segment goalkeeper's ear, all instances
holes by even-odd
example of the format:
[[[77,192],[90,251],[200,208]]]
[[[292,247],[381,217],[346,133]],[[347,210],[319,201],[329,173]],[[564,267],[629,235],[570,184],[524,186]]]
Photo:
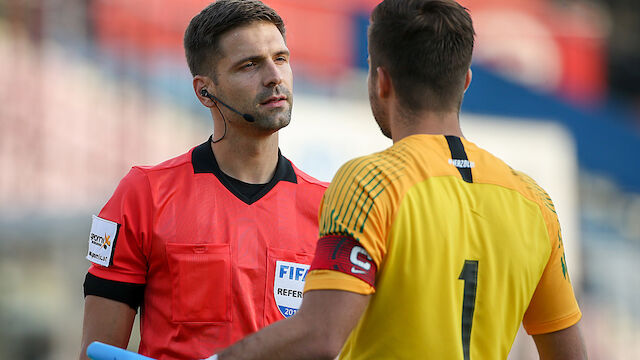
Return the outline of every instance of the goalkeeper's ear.
[[[466,74],[465,79],[464,93],[466,93],[466,92],[469,87],[472,80],[472,72],[471,68],[469,68]]]

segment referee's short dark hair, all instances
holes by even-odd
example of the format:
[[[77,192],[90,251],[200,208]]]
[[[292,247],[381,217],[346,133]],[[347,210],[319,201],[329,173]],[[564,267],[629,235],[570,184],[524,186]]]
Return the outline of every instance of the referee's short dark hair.
[[[215,76],[215,63],[223,55],[219,46],[220,37],[226,32],[235,28],[260,21],[265,21],[274,24],[285,39],[285,29],[283,20],[272,8],[257,0],[218,0],[208,6],[192,19],[185,32],[184,39],[184,45],[187,62],[192,75]]]
[[[434,111],[444,111],[459,110],[463,96],[466,73],[471,63],[475,34],[471,18],[466,8],[453,1],[441,0],[385,0],[373,10],[369,32],[369,52],[372,72],[371,76],[376,76],[375,68],[379,66],[385,68],[390,75],[394,89],[398,95],[399,101],[411,111],[429,110]]]

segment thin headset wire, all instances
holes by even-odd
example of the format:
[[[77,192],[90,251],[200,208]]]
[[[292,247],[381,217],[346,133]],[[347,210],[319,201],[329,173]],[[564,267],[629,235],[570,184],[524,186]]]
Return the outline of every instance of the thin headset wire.
[[[212,139],[212,143],[217,143],[221,141],[226,135],[227,131],[227,126],[226,119],[221,111],[221,110],[217,104],[217,102],[215,101],[213,101],[216,107],[223,119],[224,126],[224,130],[223,134],[219,139],[215,140]]]

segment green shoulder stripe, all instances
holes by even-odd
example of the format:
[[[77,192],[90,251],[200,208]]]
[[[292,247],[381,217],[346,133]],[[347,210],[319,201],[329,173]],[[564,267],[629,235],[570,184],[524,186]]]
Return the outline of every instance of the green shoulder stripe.
[[[351,235],[355,232],[362,232],[367,221],[375,199],[388,187],[391,182],[397,178],[397,174],[404,167],[403,154],[396,149],[388,149],[387,151],[352,160],[344,165],[339,171],[325,196],[321,218],[320,231],[321,235],[341,233]]]

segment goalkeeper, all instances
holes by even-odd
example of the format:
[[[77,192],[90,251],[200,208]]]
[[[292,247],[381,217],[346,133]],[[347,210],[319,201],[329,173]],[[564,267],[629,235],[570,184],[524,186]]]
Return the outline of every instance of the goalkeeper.
[[[395,142],[388,150],[347,162],[337,173],[323,199],[320,215],[320,239],[306,283],[303,306],[295,316],[274,324],[219,353],[219,359],[331,359],[339,354],[341,359],[506,359],[521,322],[534,339],[541,359],[585,359],[586,354],[577,323],[581,316],[568,275],[558,218],[549,196],[531,179],[464,138],[459,124],[459,111],[464,93],[472,80],[470,66],[475,34],[468,11],[453,1],[421,0],[385,0],[373,11],[369,33],[369,95],[373,114],[383,134]]]

